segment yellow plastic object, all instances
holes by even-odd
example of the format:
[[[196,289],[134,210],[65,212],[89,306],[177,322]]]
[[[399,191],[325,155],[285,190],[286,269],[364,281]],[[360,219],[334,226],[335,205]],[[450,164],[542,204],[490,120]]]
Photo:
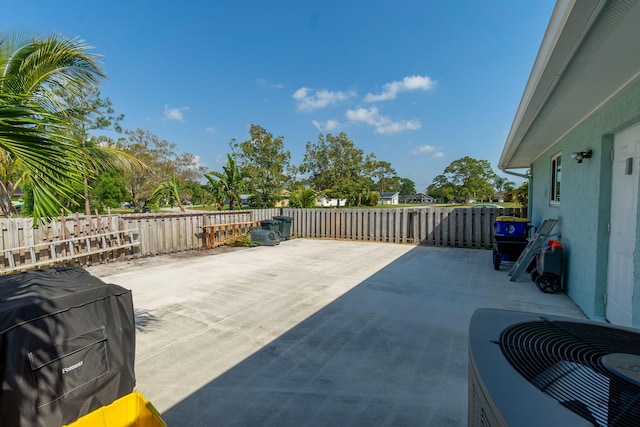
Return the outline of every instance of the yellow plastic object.
[[[496,217],[496,221],[509,222],[530,222],[530,219],[526,218],[521,218],[510,216],[498,216],[500,217]]]
[[[138,392],[133,392],[107,405],[102,407],[85,415],[74,422],[64,427],[167,427],[167,425],[161,418],[157,411],[150,402],[148,402],[142,394]]]

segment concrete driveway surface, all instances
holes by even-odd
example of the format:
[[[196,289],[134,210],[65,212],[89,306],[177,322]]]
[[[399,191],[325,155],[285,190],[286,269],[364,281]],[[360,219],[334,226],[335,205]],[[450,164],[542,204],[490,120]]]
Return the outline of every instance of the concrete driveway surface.
[[[192,258],[159,257],[141,265],[113,263],[114,268],[89,267],[90,273],[133,290],[137,325],[136,373],[138,389],[153,403],[169,426],[193,426],[406,425],[459,426],[467,423],[468,323],[474,310],[481,307],[502,308],[584,318],[579,309],[563,294],[542,294],[525,274],[516,282],[509,282],[505,264],[500,272],[493,269],[490,251],[363,242],[295,239],[274,247],[257,247]]]

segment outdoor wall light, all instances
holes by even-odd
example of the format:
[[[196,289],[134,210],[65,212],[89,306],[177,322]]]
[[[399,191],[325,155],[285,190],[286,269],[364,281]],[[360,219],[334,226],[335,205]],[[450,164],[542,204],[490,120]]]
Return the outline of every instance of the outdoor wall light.
[[[572,153],[571,158],[575,160],[576,160],[577,163],[582,163],[583,159],[587,159],[592,157],[592,150],[590,149],[586,151],[584,151],[576,152]]]

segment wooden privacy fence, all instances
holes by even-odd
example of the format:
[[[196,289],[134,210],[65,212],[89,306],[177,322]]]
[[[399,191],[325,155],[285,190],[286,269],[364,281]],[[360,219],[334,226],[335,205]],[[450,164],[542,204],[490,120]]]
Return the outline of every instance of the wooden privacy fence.
[[[22,218],[0,219],[0,228],[2,233],[0,241],[0,274],[63,263],[77,263],[88,264],[101,261],[119,259],[135,252],[140,243],[137,237],[137,230],[129,228],[118,216],[86,216],[74,215],[60,218],[47,223],[41,220],[37,228],[33,228],[33,218]]]
[[[238,223],[215,224],[211,225],[203,226],[202,245],[203,250],[223,245],[236,238],[251,231],[251,229],[259,225],[259,222],[240,222]]]
[[[235,224],[258,221],[268,219],[280,213],[280,209],[265,209],[261,210],[223,211],[200,213],[145,214],[121,215],[126,227],[139,230],[140,242],[140,255],[144,256],[164,254],[196,249],[201,249],[203,245],[203,234],[206,227],[219,224]]]
[[[0,274],[5,274],[15,271],[55,264],[80,264],[84,265],[135,256],[150,256],[202,248],[204,228],[219,224],[233,224],[254,222],[269,218],[282,212],[278,209],[266,209],[257,211],[247,211],[193,213],[147,214],[87,216],[78,214],[59,218],[50,222],[42,222],[34,229],[31,218],[22,218],[0,219]]]
[[[398,243],[425,244],[437,246],[491,248],[493,235],[493,223],[496,217],[502,215],[527,216],[524,209],[421,208],[360,209],[271,209],[190,213],[145,214],[92,216],[76,215],[62,217],[49,223],[42,223],[34,230],[31,218],[0,219],[0,274],[61,262],[87,264],[123,258],[129,256],[149,256],[212,247],[249,230],[261,221],[280,215],[292,217],[291,237],[359,240]]]
[[[493,224],[496,218],[501,215],[526,216],[526,209],[458,208],[440,208],[422,207],[420,208],[375,209],[283,209],[283,215],[292,216],[292,236],[297,237],[360,240],[384,242],[424,244],[438,246],[481,248],[492,248]]]
[[[131,250],[140,243],[134,239],[134,230],[124,230],[120,231],[113,231],[47,242],[1,250],[0,256],[8,265],[7,271],[12,271],[39,267],[96,256],[110,256],[114,258],[124,255],[127,250]]]

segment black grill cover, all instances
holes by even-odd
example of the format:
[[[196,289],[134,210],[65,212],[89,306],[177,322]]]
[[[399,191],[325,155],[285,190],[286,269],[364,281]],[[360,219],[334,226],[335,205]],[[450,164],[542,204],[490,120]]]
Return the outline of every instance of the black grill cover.
[[[131,292],[117,285],[107,284],[80,268],[62,268],[41,270],[0,277],[0,426],[28,426],[57,427],[74,421],[79,417],[132,392],[135,382],[134,368],[135,326]]]

